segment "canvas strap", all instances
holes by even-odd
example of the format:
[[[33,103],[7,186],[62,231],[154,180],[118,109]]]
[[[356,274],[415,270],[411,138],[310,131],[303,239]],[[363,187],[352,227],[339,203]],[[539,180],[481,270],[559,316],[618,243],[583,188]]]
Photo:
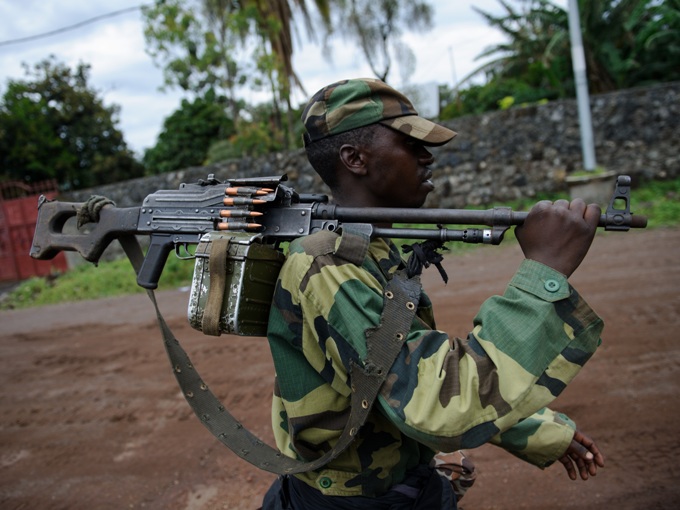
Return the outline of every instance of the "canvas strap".
[[[184,396],[196,415],[214,436],[241,458],[266,471],[279,474],[292,474],[316,470],[324,466],[339,455],[350,445],[365,422],[394,361],[399,353],[409,331],[417,309],[421,291],[420,277],[408,278],[403,271],[398,271],[385,287],[383,312],[378,327],[367,332],[367,356],[363,363],[352,362],[350,369],[352,391],[350,415],[343,431],[335,446],[318,459],[307,462],[288,457],[265,443],[242,426],[209,389],[198,373],[161,314],[154,292],[148,289],[148,295],[154,306],[167,353],[175,376]],[[134,236],[119,239],[137,273],[143,260],[142,251]]]
[[[226,271],[230,240],[229,238],[219,238],[211,241],[210,245],[209,260],[210,284],[202,322],[202,332],[207,335],[220,336],[220,323],[227,279]]]

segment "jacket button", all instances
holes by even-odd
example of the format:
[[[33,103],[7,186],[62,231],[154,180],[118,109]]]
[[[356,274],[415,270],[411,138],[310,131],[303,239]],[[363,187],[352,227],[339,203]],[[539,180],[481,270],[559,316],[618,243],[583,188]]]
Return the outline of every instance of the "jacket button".
[[[319,479],[319,484],[323,489],[327,489],[330,488],[332,484],[332,480],[328,477],[323,477]]]
[[[544,287],[547,291],[552,293],[557,292],[560,288],[560,284],[557,280],[551,279],[547,279],[544,284]]]

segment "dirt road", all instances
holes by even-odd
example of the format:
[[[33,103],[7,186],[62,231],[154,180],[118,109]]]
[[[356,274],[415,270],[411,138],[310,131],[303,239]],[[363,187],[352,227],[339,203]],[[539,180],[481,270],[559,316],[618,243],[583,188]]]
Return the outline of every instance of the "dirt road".
[[[174,382],[147,297],[142,295],[29,310],[0,312],[0,507],[4,509],[256,509],[273,476],[251,467],[218,443],[192,414]],[[565,412],[597,440],[606,457],[606,466],[594,480],[571,482],[560,465],[541,471],[489,446],[469,452],[479,469],[479,480],[462,502],[465,510],[486,509],[680,509],[680,408],[680,228],[598,236],[588,257],[571,281],[606,321],[602,347],[553,407]],[[269,409],[273,367],[265,339],[204,336],[190,329],[185,318],[187,292],[167,292],[159,296],[165,315],[211,388],[246,426],[271,444]],[[447,257],[446,266],[451,279],[445,287],[434,270],[426,271],[425,286],[435,303],[440,327],[458,336],[464,335],[478,306],[492,293],[500,293],[522,257],[517,246],[485,247],[465,255]]]

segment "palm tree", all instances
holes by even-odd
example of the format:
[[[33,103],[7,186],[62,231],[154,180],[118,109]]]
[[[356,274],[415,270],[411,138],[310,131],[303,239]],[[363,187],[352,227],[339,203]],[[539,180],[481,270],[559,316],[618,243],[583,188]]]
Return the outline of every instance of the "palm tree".
[[[279,102],[285,102],[287,115],[287,139],[285,145],[290,146],[292,142],[293,126],[291,95],[293,89],[298,88],[306,94],[304,87],[293,67],[292,60],[294,50],[293,39],[294,23],[293,8],[299,13],[309,36],[314,38],[315,32],[315,27],[305,0],[244,0],[243,8],[255,7],[257,32],[262,42],[269,50],[264,52],[260,59],[263,69],[269,81],[273,98],[274,112],[280,127],[280,120],[281,116]],[[331,30],[330,5],[330,0],[314,0],[316,9],[320,15],[324,33],[328,34]]]
[[[517,10],[508,1],[498,0],[505,11],[504,15],[496,16],[473,7],[491,26],[500,30],[508,37],[506,42],[487,48],[477,59],[496,55],[494,59],[480,67],[461,81],[463,82],[480,73],[485,73],[488,79],[522,79],[538,89],[554,90],[557,96],[565,95],[564,68],[568,68],[563,60],[563,50],[569,40],[567,12],[546,0],[530,0],[524,10]]]
[[[677,76],[680,33],[680,12],[677,0],[579,0],[579,10],[590,92],[600,93],[631,86],[650,74],[644,67],[669,59],[660,54],[660,40],[672,42],[673,53],[671,66],[663,66],[667,70],[672,67],[676,72],[669,75]],[[547,0],[520,0],[520,9],[514,8],[509,1],[499,0],[505,15],[496,16],[475,8],[491,26],[500,29],[507,37],[507,42],[488,48],[478,58],[494,56],[493,60],[481,66],[463,80],[465,81],[480,73],[485,73],[488,80],[521,79],[537,88],[546,90],[558,97],[573,96],[574,92],[572,75],[567,11]],[[656,56],[650,57],[651,51],[657,51]]]
[[[402,74],[409,74],[414,64],[415,58],[411,50],[399,40],[404,26],[411,30],[426,30],[432,27],[433,8],[426,2],[421,0],[339,0],[334,2],[339,18],[338,26],[347,27],[347,35],[357,40],[375,76],[385,82],[391,70],[393,54],[399,60]]]
[[[248,82],[252,84],[260,81],[260,77],[247,68],[247,62],[255,59],[255,68],[270,84],[278,125],[281,126],[279,102],[284,100],[290,112],[290,95],[293,88],[304,89],[292,65],[294,21],[294,13],[299,14],[309,34],[313,35],[321,27],[326,33],[330,31],[330,0],[312,0],[321,20],[320,25],[312,22],[308,2],[304,0],[165,0],[143,8],[146,23],[145,30],[148,51],[164,66],[166,85],[175,86],[196,94],[226,95],[232,118],[236,123],[240,116],[241,104],[236,95],[236,89]],[[254,54],[248,54],[252,47],[247,44],[254,39],[257,43]],[[292,121],[289,117],[289,139],[292,132]]]

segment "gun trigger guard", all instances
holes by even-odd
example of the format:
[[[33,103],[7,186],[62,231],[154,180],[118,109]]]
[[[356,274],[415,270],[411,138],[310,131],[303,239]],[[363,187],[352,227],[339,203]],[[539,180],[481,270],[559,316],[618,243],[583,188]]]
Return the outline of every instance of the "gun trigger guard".
[[[191,253],[188,249],[188,243],[180,243],[175,245],[175,254],[178,259],[183,260],[192,260],[196,258],[196,255]],[[180,253],[182,248],[184,248],[184,254]]]

